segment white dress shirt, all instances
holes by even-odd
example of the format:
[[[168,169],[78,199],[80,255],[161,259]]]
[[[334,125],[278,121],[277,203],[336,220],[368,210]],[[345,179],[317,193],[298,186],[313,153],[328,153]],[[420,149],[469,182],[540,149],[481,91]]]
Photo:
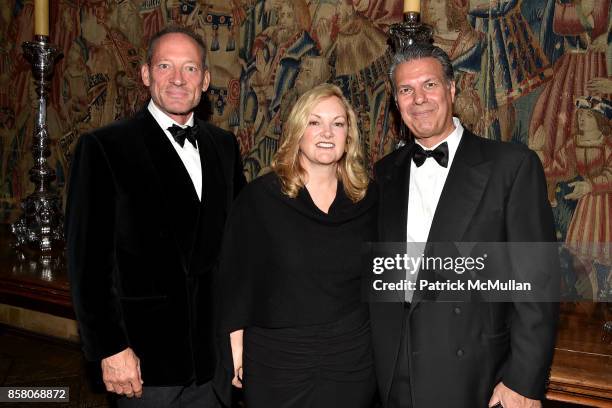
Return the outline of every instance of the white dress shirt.
[[[199,152],[197,146],[193,146],[190,142],[186,140],[182,148],[174,139],[172,135],[168,130],[173,124],[184,128],[188,126],[193,126],[194,122],[193,112],[188,120],[184,125],[180,125],[166,114],[160,110],[151,99],[148,105],[148,109],[160,127],[161,127],[179,156],[185,167],[192,181],[194,187],[199,199],[201,200],[202,188],[202,170]]]
[[[419,168],[411,159],[407,220],[407,242],[427,242],[434,214],[436,209],[446,180],[463,133],[463,128],[458,118],[452,117],[455,129],[447,138],[430,148],[426,148],[417,141],[415,142],[426,150],[433,150],[441,144],[447,141],[449,154],[447,168],[442,167],[434,158],[427,158]]]
[[[418,168],[411,158],[407,219],[407,243],[424,243],[416,247],[422,248],[427,241],[435,212],[446,180],[463,133],[463,128],[458,118],[452,117],[455,129],[447,138],[430,148],[425,148],[420,142],[415,142],[426,150],[433,150],[444,142],[448,143],[448,164],[446,168],[441,166],[434,158],[426,158],[423,164]],[[415,283],[418,273],[411,273],[407,271],[406,279]],[[415,247],[410,245],[407,249],[409,256],[420,256],[422,253],[415,253]],[[413,292],[408,289],[405,293],[405,302],[412,302]]]

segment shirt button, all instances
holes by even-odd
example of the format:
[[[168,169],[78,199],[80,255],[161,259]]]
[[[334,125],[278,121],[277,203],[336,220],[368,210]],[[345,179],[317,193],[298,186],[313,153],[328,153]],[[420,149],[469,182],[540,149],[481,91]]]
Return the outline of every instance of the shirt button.
[[[461,314],[461,308],[459,307],[455,307],[453,311],[455,312],[453,313],[457,315]]]
[[[458,349],[456,353],[456,354],[458,357],[462,357],[464,355],[464,351],[462,349]]]

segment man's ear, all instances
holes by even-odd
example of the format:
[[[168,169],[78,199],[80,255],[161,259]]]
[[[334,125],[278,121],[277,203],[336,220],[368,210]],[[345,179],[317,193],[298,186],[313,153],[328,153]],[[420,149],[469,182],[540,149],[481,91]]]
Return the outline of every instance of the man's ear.
[[[203,75],[202,92],[206,92],[210,84],[210,71],[207,69],[205,69]]]
[[[451,100],[453,103],[455,99],[456,85],[454,79],[452,82],[451,80],[449,87],[451,95]]]
[[[143,64],[141,67],[141,76],[143,84],[147,87],[151,86],[150,85],[150,80],[149,65],[147,64]]]

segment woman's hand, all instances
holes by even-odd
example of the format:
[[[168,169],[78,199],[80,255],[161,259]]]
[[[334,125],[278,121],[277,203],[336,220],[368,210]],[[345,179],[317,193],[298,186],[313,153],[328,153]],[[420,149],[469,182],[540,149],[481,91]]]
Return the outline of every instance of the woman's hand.
[[[232,385],[238,388],[242,388],[243,369],[242,365],[243,357],[243,336],[244,330],[242,329],[230,333],[230,341],[232,353],[233,364],[234,372],[234,376],[232,380]]]

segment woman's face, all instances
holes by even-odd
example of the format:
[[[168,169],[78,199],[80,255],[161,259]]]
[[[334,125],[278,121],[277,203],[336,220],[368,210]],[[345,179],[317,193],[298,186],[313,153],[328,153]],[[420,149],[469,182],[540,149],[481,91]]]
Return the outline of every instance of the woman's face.
[[[595,116],[590,111],[583,109],[579,109],[578,114],[578,127],[580,131],[585,132],[592,132],[598,130],[598,125]]]
[[[348,123],[347,114],[342,103],[339,98],[332,96],[321,100],[316,104],[310,113],[306,129],[300,140],[299,147],[299,156],[301,165],[307,172],[316,167],[336,166],[339,161],[342,157],[345,151],[348,128]]]

